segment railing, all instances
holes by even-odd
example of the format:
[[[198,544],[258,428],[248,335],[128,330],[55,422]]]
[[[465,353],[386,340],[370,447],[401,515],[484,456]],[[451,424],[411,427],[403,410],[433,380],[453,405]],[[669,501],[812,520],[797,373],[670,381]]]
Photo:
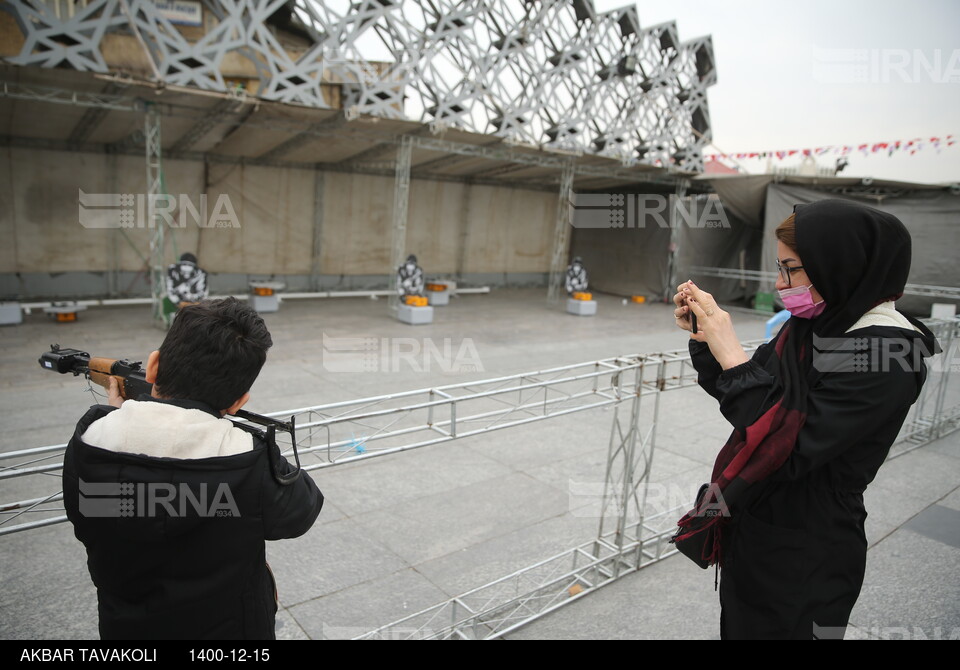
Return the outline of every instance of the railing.
[[[296,419],[298,448],[305,470],[321,469],[415,449],[603,407],[614,409],[597,538],[361,636],[366,638],[461,639],[496,638],[624,576],[676,552],[667,541],[676,528],[675,521],[688,503],[650,515],[646,498],[662,393],[696,386],[696,374],[686,350],[610,358],[535,372],[277,412],[270,416]],[[940,341],[943,353],[928,362],[928,379],[891,452],[891,459],[960,428],[960,389],[956,383],[960,367],[960,318],[925,321]],[[0,506],[0,536],[65,521],[60,492],[48,494]],[[65,444],[0,454],[0,481],[8,482],[25,478],[59,477]],[[25,514],[45,516],[37,521],[8,525]],[[761,342],[744,343],[749,352]]]

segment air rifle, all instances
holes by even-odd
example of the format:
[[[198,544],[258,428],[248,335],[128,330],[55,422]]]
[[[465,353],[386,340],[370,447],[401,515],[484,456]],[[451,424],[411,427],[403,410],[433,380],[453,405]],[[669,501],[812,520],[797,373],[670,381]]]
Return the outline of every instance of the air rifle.
[[[151,394],[154,385],[146,380],[142,362],[125,359],[113,359],[98,357],[91,357],[89,353],[74,349],[65,349],[54,343],[49,352],[42,353],[38,361],[43,368],[62,374],[72,373],[75,377],[82,375],[94,383],[109,390],[110,378],[116,379],[121,396],[124,400],[135,399],[143,394]],[[271,466],[274,478],[282,485],[292,484],[299,477],[301,469],[295,433],[295,418],[291,417],[287,423],[282,421],[243,410],[238,410],[232,416],[267,428],[264,438],[270,445],[275,445],[275,431],[280,430],[290,434],[296,465],[295,470],[288,474],[280,474],[279,465],[271,457]]]

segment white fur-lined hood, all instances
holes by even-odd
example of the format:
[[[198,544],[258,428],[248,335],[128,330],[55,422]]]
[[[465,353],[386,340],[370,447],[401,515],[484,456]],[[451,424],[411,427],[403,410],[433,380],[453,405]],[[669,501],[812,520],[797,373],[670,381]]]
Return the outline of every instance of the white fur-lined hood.
[[[254,449],[252,435],[238,428],[229,420],[218,418],[198,409],[188,409],[161,402],[127,400],[120,408],[92,423],[82,436],[82,440],[88,445],[116,452],[132,453],[161,458],[197,459],[240,454]]]
[[[897,311],[893,301],[889,301],[880,304],[874,307],[863,315],[857,322],[845,332],[849,332],[872,326],[891,326],[920,332],[916,327],[907,320],[905,316]]]

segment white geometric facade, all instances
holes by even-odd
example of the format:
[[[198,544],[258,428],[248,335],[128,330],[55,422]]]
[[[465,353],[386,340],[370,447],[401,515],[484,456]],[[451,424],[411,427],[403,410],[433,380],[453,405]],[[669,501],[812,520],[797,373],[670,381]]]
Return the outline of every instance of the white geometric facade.
[[[6,60],[19,65],[106,73],[114,69],[102,53],[106,35],[135,37],[149,63],[151,80],[223,93],[233,86],[223,73],[226,59],[245,59],[257,82],[254,95],[264,99],[320,108],[342,107],[349,116],[365,115],[406,120],[500,137],[509,143],[615,158],[625,165],[650,164],[702,171],[702,150],[712,137],[705,90],[717,81],[710,37],[680,43],[674,22],[641,29],[634,6],[597,14],[590,0],[358,0],[194,0],[202,25],[191,32],[180,29],[153,0],[78,0],[66,11],[59,0],[8,0],[0,8],[13,15],[26,41],[19,54]],[[340,101],[329,102],[322,89],[333,84],[341,87]]]

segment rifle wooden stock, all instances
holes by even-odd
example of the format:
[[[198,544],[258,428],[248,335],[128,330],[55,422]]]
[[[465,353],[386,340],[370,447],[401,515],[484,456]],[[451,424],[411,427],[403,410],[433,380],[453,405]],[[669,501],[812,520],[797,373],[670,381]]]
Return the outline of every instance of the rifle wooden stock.
[[[144,373],[138,369],[132,371],[125,361],[100,357],[91,357],[88,364],[88,371],[87,375],[91,382],[95,383],[109,390],[109,379],[113,376],[117,381],[122,399],[134,399],[144,393],[152,393],[152,384],[146,381]]]

